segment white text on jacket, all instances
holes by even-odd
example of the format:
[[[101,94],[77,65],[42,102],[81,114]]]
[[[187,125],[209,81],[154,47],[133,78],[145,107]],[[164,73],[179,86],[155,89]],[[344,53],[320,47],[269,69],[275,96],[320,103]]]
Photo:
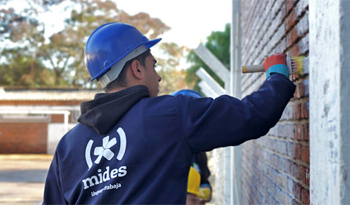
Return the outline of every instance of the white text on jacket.
[[[104,170],[103,174],[101,169],[98,169],[98,173],[97,176],[95,175],[92,176],[82,180],[84,187],[84,189],[87,189],[94,186],[118,177],[124,177],[127,173],[127,168],[126,166],[122,166],[118,168],[113,169],[110,171],[108,170],[110,170],[109,166],[107,166],[105,172]]]

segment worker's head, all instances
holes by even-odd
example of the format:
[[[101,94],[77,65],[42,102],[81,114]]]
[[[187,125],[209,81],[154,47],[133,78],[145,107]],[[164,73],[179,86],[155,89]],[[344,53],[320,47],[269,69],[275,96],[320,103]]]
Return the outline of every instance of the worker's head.
[[[181,95],[191,96],[197,98],[202,98],[202,95],[198,92],[193,90],[187,89],[183,89],[178,91],[177,91],[171,94],[172,95],[174,96],[182,94]]]
[[[201,195],[200,190],[200,174],[195,168],[191,166],[190,169],[188,177],[187,196],[186,201],[186,205],[196,205],[200,203],[199,196]]]
[[[95,80],[95,79],[101,83],[106,92],[110,92],[121,87],[128,87],[140,84],[146,85],[150,92],[151,97],[158,95],[158,83],[161,79],[154,69],[156,62],[149,49],[162,39],[149,40],[134,27],[130,25],[122,23],[107,23],[97,28],[90,36],[86,44],[85,51],[85,63],[91,77],[91,81]]]

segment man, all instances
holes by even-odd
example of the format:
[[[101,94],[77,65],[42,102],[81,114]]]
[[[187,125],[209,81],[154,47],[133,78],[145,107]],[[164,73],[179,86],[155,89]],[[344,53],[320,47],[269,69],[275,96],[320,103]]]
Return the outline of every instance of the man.
[[[285,55],[279,54],[268,57],[264,63],[264,67],[268,72],[267,79],[258,91],[240,100],[224,95],[215,99],[207,98],[195,98],[181,95],[156,97],[158,93],[158,84],[161,78],[155,70],[156,61],[149,49],[162,39],[149,40],[131,25],[119,23],[109,23],[99,27],[91,34],[86,44],[85,53],[86,66],[93,80],[97,79],[103,86],[107,93],[96,95],[94,100],[81,104],[81,115],[78,119],[79,123],[60,140],[50,167],[45,185],[44,204],[186,204],[187,180],[193,154],[208,151],[220,147],[238,145],[248,140],[259,138],[267,133],[278,121],[286,105],[293,96],[295,85],[283,74],[286,69]]]
[[[199,172],[192,166],[191,165],[190,170],[188,176],[187,195],[186,201],[186,205],[200,205],[200,197],[203,197],[203,193],[200,192],[200,186],[201,176]]]
[[[208,167],[207,156],[205,152],[203,152],[199,153],[193,154],[192,161],[192,165],[200,174],[200,191],[202,194],[198,196],[199,200],[199,204],[204,204],[208,202],[210,202],[212,195],[212,189],[211,185],[209,181],[210,171]],[[183,89],[170,94],[174,96],[179,95],[190,96],[196,98],[201,98],[203,97],[200,93],[193,90],[187,89]]]

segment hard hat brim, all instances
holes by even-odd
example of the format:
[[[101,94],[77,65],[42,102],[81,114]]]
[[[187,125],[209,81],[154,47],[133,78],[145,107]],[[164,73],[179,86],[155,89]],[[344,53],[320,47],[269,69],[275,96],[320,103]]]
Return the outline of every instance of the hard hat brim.
[[[131,52],[135,49],[139,47],[140,46],[145,45],[148,49],[152,47],[156,44],[162,40],[162,38],[157,38],[159,39],[150,40],[143,42],[137,45],[132,49],[130,49],[130,51],[125,53],[125,54],[112,63],[107,67],[104,69],[94,77],[89,81],[92,81],[96,79],[97,79],[109,70],[115,64],[121,60]]]

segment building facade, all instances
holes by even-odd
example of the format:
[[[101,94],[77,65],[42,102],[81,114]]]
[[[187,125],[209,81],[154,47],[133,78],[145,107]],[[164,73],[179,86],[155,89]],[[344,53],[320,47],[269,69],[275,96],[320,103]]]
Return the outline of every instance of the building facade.
[[[310,204],[310,199],[309,195],[310,185],[309,126],[309,67],[308,63],[309,55],[309,0],[291,0],[245,1],[241,0],[241,45],[242,65],[262,64],[268,54],[279,53],[285,53],[290,57],[304,56],[303,65],[303,72],[299,74],[293,74],[290,78],[297,87],[293,98],[287,106],[278,124],[270,130],[268,134],[262,138],[242,144],[242,204]],[[266,77],[264,73],[254,73],[252,74],[243,74],[241,80],[241,87],[242,97],[249,94],[258,89]]]
[[[5,154],[24,153],[33,154],[46,153],[53,154],[59,139],[70,129],[75,125],[80,114],[80,103],[84,101],[91,100],[97,91],[95,90],[42,90],[5,89],[0,87],[0,154]]]

